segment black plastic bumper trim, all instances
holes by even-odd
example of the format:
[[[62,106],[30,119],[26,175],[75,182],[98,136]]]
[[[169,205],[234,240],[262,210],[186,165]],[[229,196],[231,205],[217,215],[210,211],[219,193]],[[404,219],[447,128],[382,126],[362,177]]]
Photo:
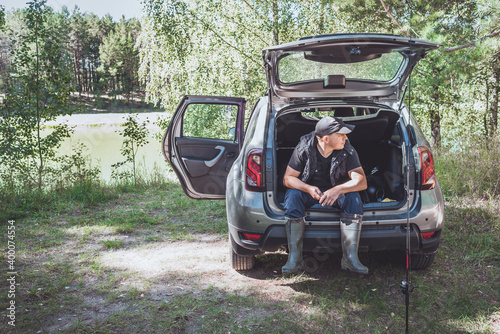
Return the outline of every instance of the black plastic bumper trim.
[[[359,251],[364,252],[371,251],[402,250],[406,250],[406,226],[398,225],[388,226],[369,226],[363,227],[361,233]],[[287,245],[287,240],[284,226],[280,225],[273,225],[268,228],[261,238],[258,243],[253,243],[243,242],[241,239],[236,242],[232,239],[233,248],[238,253],[243,253],[245,248],[249,253],[273,252]],[[318,248],[329,249],[336,251],[341,251],[340,234],[340,230],[339,226],[329,226],[325,227],[317,226],[306,226],[304,237],[304,251],[308,252]],[[424,240],[412,225],[410,232],[410,249],[411,253],[430,254],[436,252],[439,245],[441,231],[437,231],[438,233],[429,240]]]

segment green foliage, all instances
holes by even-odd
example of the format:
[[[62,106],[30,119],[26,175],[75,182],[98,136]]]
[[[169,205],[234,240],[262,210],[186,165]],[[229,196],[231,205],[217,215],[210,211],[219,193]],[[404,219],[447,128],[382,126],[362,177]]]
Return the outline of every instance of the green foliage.
[[[303,1],[299,2],[276,0],[270,2],[261,0],[240,2],[234,1],[149,0],[144,2],[146,15],[143,20],[141,33],[138,39],[141,63],[139,70],[139,77],[146,82],[147,101],[159,103],[172,113],[181,96],[186,94],[235,96],[244,97],[252,104],[265,93],[266,83],[262,60],[262,49],[268,46],[294,40],[307,35],[348,31],[348,27],[334,2],[316,1]]]
[[[1,5],[0,6],[0,30],[5,24],[5,7]]]
[[[148,119],[140,125],[137,120],[137,115],[129,115],[124,125],[124,130],[118,132],[125,138],[120,151],[127,160],[111,165],[114,169],[111,176],[116,179],[125,180],[131,178],[134,180],[134,185],[137,185],[138,181],[137,162],[137,154],[138,150],[149,142],[147,138],[149,131],[147,128]],[[130,171],[118,171],[118,168],[128,163],[131,164]]]
[[[404,59],[402,55],[398,53],[392,53],[384,54],[380,57],[369,61],[352,63],[351,64],[323,63],[305,59],[303,52],[294,52],[280,60],[278,64],[280,82],[288,83],[318,79],[323,79],[328,75],[333,73],[343,75],[347,78],[354,78],[367,80],[388,81],[394,77]]]
[[[74,154],[56,157],[45,166],[44,178],[46,183],[43,190],[30,186],[30,179],[19,170],[10,170],[0,167],[0,175],[3,181],[0,185],[3,195],[0,199],[0,205],[5,208],[0,218],[11,219],[30,215],[48,210],[66,210],[66,207],[60,208],[60,203],[70,202],[82,207],[91,207],[110,200],[115,194],[100,183],[100,168],[92,165],[91,158],[85,153],[86,147],[80,143],[76,148]]]
[[[96,97],[96,103],[102,102],[102,96],[107,93],[116,99],[117,94],[125,93],[129,101],[133,96],[133,92],[139,89],[139,83],[137,79],[137,72],[138,62],[137,51],[134,46],[136,37],[140,28],[139,22],[135,19],[126,20],[122,19],[118,22],[114,22],[111,16],[107,15],[100,19],[96,14],[81,13],[77,6],[71,13],[65,7],[60,15],[61,21],[61,28],[67,27],[67,35],[71,37],[70,52],[74,66],[74,83],[80,95],[84,92],[94,93]]]
[[[372,31],[398,34],[431,41],[444,45],[440,50],[432,52],[419,62],[412,78],[411,106],[416,115],[433,144],[438,149],[443,145],[458,144],[455,139],[465,132],[469,135],[483,135],[494,136],[498,131],[498,95],[500,84],[500,73],[498,62],[500,46],[498,35],[488,38],[482,38],[493,33],[500,28],[500,5],[498,1],[479,0],[455,1],[439,0],[427,1],[423,0],[411,1],[384,0],[394,21],[383,8],[380,0],[354,0],[341,5],[341,10],[351,17],[354,31]],[[472,46],[452,51],[448,48],[460,46]]]
[[[77,6],[71,11],[63,6],[61,12],[54,12],[50,7],[44,6],[45,23],[50,26],[53,33],[62,36],[66,41],[64,53],[67,59],[65,66],[70,73],[71,87],[72,91],[78,92],[78,96],[74,95],[71,100],[91,104],[95,110],[117,105],[132,107],[139,102],[142,108],[143,88],[137,76],[138,62],[138,51],[135,47],[136,38],[141,28],[138,19],[122,19],[118,22],[113,21],[112,17],[108,15],[101,18],[91,13],[82,13]],[[8,53],[15,52],[19,46],[17,42],[24,36],[28,35],[28,27],[24,19],[27,9],[6,12],[4,29],[0,31],[0,75],[4,76],[3,70],[8,69],[14,64],[14,59]],[[2,15],[5,11],[0,10],[0,27],[2,22]],[[0,80],[0,91],[5,91]],[[127,100],[121,99],[123,94]]]
[[[446,196],[471,196],[489,198],[489,197],[500,196],[500,166],[497,161],[500,161],[500,137],[495,137],[487,140],[464,141],[461,146],[453,150],[448,150],[435,157],[437,175]]]
[[[47,19],[50,15],[50,9],[45,6],[45,1],[38,1],[29,2],[29,6],[23,13],[22,19],[26,27],[25,33],[21,35],[13,52],[13,60],[5,78],[5,95],[3,103],[0,107],[1,116],[0,123],[0,160],[6,168],[2,173],[3,181],[11,190],[15,182],[14,174],[18,173],[22,175],[27,186],[33,186],[41,190],[45,187],[46,162],[53,160],[62,140],[70,135],[71,129],[65,125],[56,126],[50,131],[44,129],[44,123],[53,120],[60,115],[70,114],[69,100],[71,91],[71,77],[68,68],[70,61],[65,50],[67,43],[64,36],[60,35]]]
[[[56,189],[61,189],[73,184],[97,183],[99,182],[100,168],[92,165],[91,157],[87,154],[86,155],[87,147],[82,143],[78,143],[74,149],[74,153],[71,155],[65,155],[56,158],[57,167],[55,169],[53,174],[57,174],[57,178],[50,182],[55,185]]]
[[[115,25],[115,29],[110,31],[107,35],[102,38],[102,43],[99,49],[99,60],[100,64],[97,70],[102,78],[101,85],[107,86],[108,90],[112,89],[114,93],[125,92],[129,98],[138,83],[137,74],[139,63],[138,51],[135,47],[135,37],[140,29],[138,21],[134,19],[127,21],[123,19]]]
[[[424,39],[443,44],[441,50],[433,52],[420,62],[413,75],[411,101],[412,108],[436,147],[453,142],[457,134],[472,128],[471,134],[494,136],[498,131],[498,104],[500,77],[498,29],[500,25],[500,6],[498,1],[476,0],[458,1],[436,0],[401,1],[390,0],[312,1],[243,1],[147,0],[139,39],[141,63],[139,70],[140,78],[146,82],[147,98],[154,103],[160,102],[171,114],[182,95],[189,94],[234,96],[245,97],[251,105],[266,89],[260,50],[268,46],[293,41],[303,36],[331,33],[352,32],[367,32],[390,33]],[[467,44],[475,45],[451,52],[448,48]],[[297,73],[292,70],[289,74],[293,76]]]

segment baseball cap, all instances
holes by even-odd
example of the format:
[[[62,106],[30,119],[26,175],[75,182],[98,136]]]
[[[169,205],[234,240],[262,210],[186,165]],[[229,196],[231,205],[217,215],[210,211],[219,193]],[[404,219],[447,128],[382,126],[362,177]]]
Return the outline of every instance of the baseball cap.
[[[316,136],[320,137],[334,133],[339,133],[346,134],[350,133],[354,129],[354,125],[345,124],[341,119],[335,117],[327,116],[318,121],[315,128]]]

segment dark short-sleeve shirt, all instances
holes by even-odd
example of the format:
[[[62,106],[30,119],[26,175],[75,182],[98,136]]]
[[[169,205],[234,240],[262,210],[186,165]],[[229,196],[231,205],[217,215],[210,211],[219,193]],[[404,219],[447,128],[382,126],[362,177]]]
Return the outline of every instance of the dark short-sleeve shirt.
[[[316,169],[311,172],[311,176],[307,183],[318,187],[322,192],[332,187],[332,184],[330,180],[330,169],[332,158],[340,153],[340,150],[335,151],[326,158],[322,156],[315,145],[316,155]],[[305,167],[307,157],[299,154],[297,149],[295,149],[288,164],[293,169],[302,173]],[[346,172],[350,171],[361,166],[358,154],[354,149],[352,154],[347,154],[346,163]],[[350,179],[347,173],[341,183],[345,183]]]

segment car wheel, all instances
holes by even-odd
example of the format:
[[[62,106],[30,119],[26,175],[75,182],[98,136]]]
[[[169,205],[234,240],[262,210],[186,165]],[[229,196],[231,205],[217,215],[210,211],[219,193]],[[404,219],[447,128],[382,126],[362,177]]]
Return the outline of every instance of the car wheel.
[[[230,247],[230,261],[234,270],[241,271],[250,270],[254,268],[255,264],[255,255],[240,255],[235,252],[231,246]]]
[[[434,254],[412,254],[411,257],[411,269],[414,270],[420,270],[429,268],[432,264],[435,258],[436,253],[432,253]]]

